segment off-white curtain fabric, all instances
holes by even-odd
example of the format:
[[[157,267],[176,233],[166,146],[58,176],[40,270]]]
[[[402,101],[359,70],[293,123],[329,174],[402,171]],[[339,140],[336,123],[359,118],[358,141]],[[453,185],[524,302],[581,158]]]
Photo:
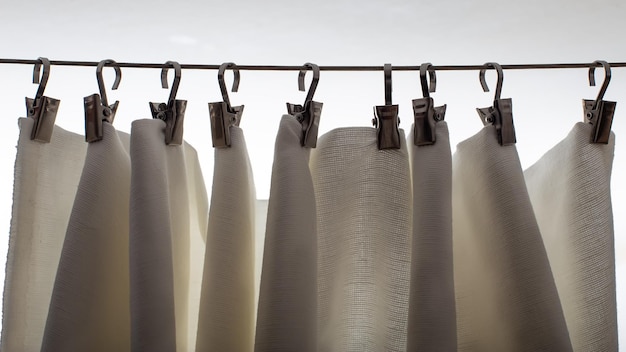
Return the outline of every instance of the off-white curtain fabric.
[[[133,351],[191,351],[195,346],[207,224],[208,207],[205,187],[196,152],[188,143],[178,146],[166,145],[164,141],[165,122],[157,119],[133,121],[131,132],[131,149],[130,232],[130,289],[131,343]]]
[[[103,351],[130,351],[129,268],[129,211],[130,177],[129,135],[117,132],[111,124],[104,122],[103,127],[103,139],[89,144],[83,170],[67,230],[52,294],[41,351]]]
[[[535,164],[524,172],[531,200],[552,268],[573,347],[577,351],[614,351],[618,349],[617,330],[614,235],[610,191],[610,180],[613,158],[615,138],[612,133],[608,145],[588,143],[593,128],[590,124],[577,123],[565,139],[547,153]]]
[[[255,280],[255,191],[251,166],[242,129],[233,125],[230,129],[231,148],[216,148],[214,154],[215,158],[212,196],[209,217],[203,275],[196,348],[197,352],[226,351],[252,351],[254,344],[254,331],[256,311]]]
[[[3,303],[3,317],[1,351],[35,352],[40,350],[45,325],[59,259],[86,153],[87,145],[84,141],[84,136],[66,131],[59,127],[55,127],[50,143],[42,143],[30,140],[34,120],[30,118],[19,118],[20,131],[15,166],[15,176],[12,214]]]

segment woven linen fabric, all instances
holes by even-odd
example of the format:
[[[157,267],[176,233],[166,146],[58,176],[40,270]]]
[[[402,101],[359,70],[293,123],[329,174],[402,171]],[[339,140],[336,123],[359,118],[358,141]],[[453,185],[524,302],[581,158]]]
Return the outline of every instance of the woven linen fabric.
[[[281,121],[276,140],[267,218],[255,343],[255,351],[299,351],[303,352],[316,351],[317,301],[317,250],[316,205],[312,179],[309,167],[310,149],[301,146],[302,125],[292,116],[284,115]]]
[[[95,352],[130,351],[129,267],[128,262],[130,175],[129,135],[117,132],[111,124],[103,123],[103,139],[89,144],[83,169],[66,234],[52,295],[41,351],[90,351]]]
[[[532,208],[515,146],[499,146],[494,126],[486,126],[478,133],[459,144],[453,158],[453,228],[455,283],[457,302],[458,345],[460,351],[571,351],[572,349],[561,305],[546,252]]]
[[[252,351],[254,344],[254,327],[256,311],[255,300],[255,191],[251,166],[243,132],[239,127],[230,126],[231,146],[227,148],[216,148],[213,184],[206,245],[196,347],[196,351]]]
[[[447,123],[443,121],[436,124],[436,141],[433,145],[415,146],[413,142],[413,131],[409,136],[413,193],[413,231],[411,261],[411,282],[407,338],[407,351],[456,351],[457,345],[452,233],[452,161]]]
[[[319,351],[363,352],[368,351],[404,351],[406,347],[407,321],[410,275],[412,211],[411,179],[408,153],[403,131],[401,129],[401,149],[378,150],[376,129],[365,127],[351,127],[332,130],[319,138],[316,149],[311,152],[311,169],[317,205],[318,249],[318,259]]]
[[[207,197],[195,150],[187,143],[177,146],[164,144],[165,121],[154,119],[145,119],[132,122],[130,151],[131,157],[130,233],[129,253],[130,277],[131,345],[132,351],[174,351],[185,352],[194,349],[196,338],[204,244],[207,226]]]
[[[524,172],[531,200],[551,264],[574,350],[579,351],[617,351],[618,347],[613,220],[610,192],[610,181],[614,150],[614,134],[610,137],[608,145],[589,143],[593,127],[589,124],[577,123],[565,139],[548,152],[536,163]]]
[[[3,303],[3,316],[1,350],[7,352],[29,352],[40,351],[43,334],[56,272],[78,182],[80,178],[87,147],[82,135],[69,132],[55,125],[50,144],[29,140],[34,123],[33,118],[19,118],[20,131],[15,166],[12,214]]]

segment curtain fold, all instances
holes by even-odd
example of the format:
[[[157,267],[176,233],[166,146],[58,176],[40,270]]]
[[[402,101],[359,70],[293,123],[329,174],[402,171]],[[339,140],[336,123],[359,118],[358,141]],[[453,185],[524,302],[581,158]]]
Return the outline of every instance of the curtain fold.
[[[195,346],[201,279],[200,269],[203,262],[203,253],[197,249],[204,249],[207,224],[206,194],[195,150],[186,143],[179,146],[166,145],[164,141],[165,122],[154,119],[133,121],[131,133],[131,149],[130,242],[130,279],[131,343],[133,351],[188,351]]]
[[[68,226],[54,285],[41,351],[130,351],[129,268],[128,262],[130,174],[129,135],[117,132],[110,123],[103,123],[103,140],[88,144],[86,159]]]
[[[303,127],[293,116],[283,115],[276,140],[266,228],[255,343],[255,351],[316,351],[317,303],[317,248],[316,205],[311,174],[309,167],[310,150],[299,145]]]
[[[495,126],[487,126],[475,135],[459,144],[453,158],[453,226],[455,285],[457,301],[458,344],[461,351],[572,351],[569,336],[550,265],[529,197],[515,146],[500,146],[497,141]]]
[[[84,141],[84,137],[55,126],[50,143],[43,143],[29,140],[34,123],[33,118],[19,118],[20,132],[16,155],[12,214],[3,301],[2,340],[0,350],[27,352],[40,351],[54,281],[66,231],[85,157],[87,145]]]
[[[588,143],[593,127],[589,124],[577,123],[565,139],[549,151],[536,163],[524,172],[531,200],[552,268],[573,346],[575,351],[616,351],[618,347],[615,271],[615,252],[610,187],[610,181],[614,150],[615,136],[611,135],[608,145]]]
[[[254,325],[256,312],[255,281],[255,191],[249,158],[243,132],[239,127],[230,126],[231,148],[215,148],[215,161],[212,196],[209,216],[198,326],[196,351],[252,351],[254,344]]]
[[[320,351],[404,351],[406,347],[407,309],[409,289],[412,212],[411,179],[407,148],[404,133],[401,129],[401,149],[378,150],[376,129],[364,127],[335,129],[320,137],[316,148],[311,153],[311,169],[317,207],[318,249],[318,342]]]
[[[413,142],[413,131],[409,136],[413,194],[413,225],[410,286],[410,297],[408,308],[407,351],[457,351],[457,342],[452,235],[452,161],[447,122],[441,121],[436,124],[436,144],[416,147]]]

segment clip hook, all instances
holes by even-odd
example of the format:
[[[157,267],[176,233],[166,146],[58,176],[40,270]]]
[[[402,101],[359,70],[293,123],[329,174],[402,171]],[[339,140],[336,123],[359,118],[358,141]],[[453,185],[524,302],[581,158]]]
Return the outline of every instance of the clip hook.
[[[430,63],[424,63],[420,65],[420,79],[423,96],[425,98],[431,97],[429,93],[434,93],[436,90],[436,76],[435,71],[432,67],[434,66]],[[429,76],[429,83],[427,83],[426,76],[427,71]]]
[[[392,64],[385,64],[383,68],[384,72],[385,104],[384,106],[374,106],[374,119],[372,120],[373,124],[377,129],[378,146],[379,150],[386,149],[400,149],[401,147],[400,135],[398,125],[399,127],[400,120],[398,116],[398,105],[392,105]]]
[[[605,74],[605,78],[595,101],[591,100],[583,100],[583,105],[585,116],[585,122],[592,124],[594,128],[592,133],[591,140],[592,143],[599,143],[608,144],[610,136],[612,122],[616,106],[616,102],[606,101],[602,100],[608,87],[611,77],[611,71],[610,66],[605,60],[596,60],[589,68],[589,86],[595,86],[595,68],[600,65],[604,68]]]
[[[315,148],[316,146],[320,120],[323,103],[313,101],[314,94],[319,82],[320,70],[318,65],[311,63],[305,63],[300,70],[298,77],[298,85],[299,91],[305,91],[305,76],[308,70],[313,70],[313,77],[308,91],[305,100],[304,104],[300,105],[287,103],[287,108],[288,114],[292,115],[301,123],[302,127],[301,145],[304,147]]]
[[[103,105],[108,106],[108,101],[102,73],[103,67],[107,64],[114,64],[112,67],[115,69],[116,77],[111,90],[117,90],[121,81],[122,75],[120,67],[116,65],[116,61],[111,59],[107,59],[99,62],[97,66],[96,73],[97,80],[100,94]]]
[[[218,72],[218,81],[220,88],[223,100],[227,104],[227,108],[232,109],[228,93],[228,90],[226,86],[224,75],[226,69],[232,69],[234,74],[234,79],[231,91],[234,92],[238,92],[238,89],[240,81],[240,72],[236,64],[232,62],[228,62],[220,65]]]
[[[516,143],[516,139],[512,113],[512,101],[510,98],[502,99],[501,94],[504,76],[502,67],[498,63],[492,62],[487,62],[481,69],[479,75],[479,79],[484,92],[490,92],[485,79],[486,70],[493,67],[497,73],[497,81],[495,94],[492,107],[476,109],[484,125],[495,125],[497,136],[499,144],[503,146],[514,144]]]
[[[31,135],[31,140],[35,140],[46,143],[50,142],[60,101],[56,99],[44,96],[44,92],[49,78],[51,63],[46,57],[39,57],[33,71],[33,83],[39,85],[34,99],[26,98],[27,117],[35,119]],[[40,80],[41,66],[43,66],[43,72]]]
[[[165,130],[165,143],[168,145],[181,145],[183,142],[183,124],[187,101],[185,100],[176,100],[177,92],[180,84],[182,73],[181,65],[175,61],[167,61],[163,67],[161,73],[161,87],[167,90],[168,86],[167,75],[170,68],[174,68],[174,78],[167,103],[158,103],[150,102],[149,105],[153,118],[162,120],[166,123]]]
[[[414,145],[418,146],[431,145],[436,142],[436,123],[444,120],[447,105],[435,107],[433,98],[431,98],[429,93],[436,91],[436,75],[432,63],[424,63],[420,65],[420,79],[423,97],[412,101],[414,116],[413,134],[414,136]],[[429,77],[427,82],[427,72]]]

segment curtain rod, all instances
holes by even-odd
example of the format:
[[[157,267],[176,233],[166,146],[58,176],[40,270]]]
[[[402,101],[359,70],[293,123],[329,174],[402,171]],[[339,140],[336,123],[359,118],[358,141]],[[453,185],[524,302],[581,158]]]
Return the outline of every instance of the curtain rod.
[[[601,66],[593,63],[558,63],[556,64],[501,64],[502,69],[515,70],[542,69],[568,69],[596,67]],[[274,65],[236,65],[241,70],[264,71],[298,71],[302,69],[302,65],[296,66]],[[321,71],[383,71],[384,66],[319,66]],[[479,70],[485,67],[483,65],[433,65],[432,68],[438,71],[462,71]],[[89,61],[74,61],[50,60],[51,65],[62,66],[71,66],[96,67],[99,62]],[[162,63],[146,63],[118,62],[117,65],[123,68],[159,68],[170,67]],[[219,69],[219,64],[181,64],[181,69],[214,70]],[[24,64],[33,65],[40,62],[38,60],[26,59],[10,59],[0,58],[0,64]],[[394,71],[419,71],[420,65],[401,65],[392,67]],[[610,67],[626,67],[626,62],[610,62]]]

